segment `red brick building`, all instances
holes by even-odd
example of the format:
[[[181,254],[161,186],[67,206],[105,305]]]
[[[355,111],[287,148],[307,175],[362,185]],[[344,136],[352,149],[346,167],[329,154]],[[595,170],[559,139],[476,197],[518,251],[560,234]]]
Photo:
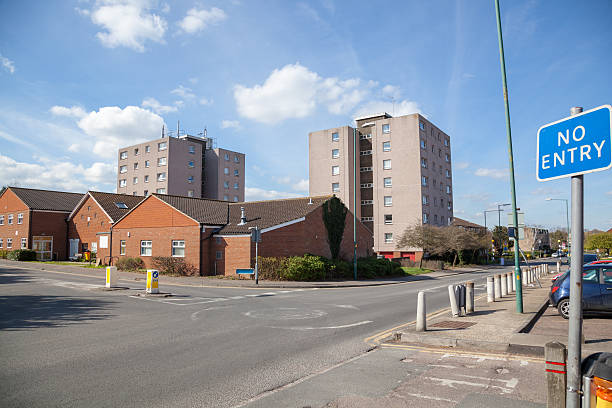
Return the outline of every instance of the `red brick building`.
[[[13,187],[7,187],[0,196],[0,249],[4,250],[25,249],[34,249],[37,253],[37,258],[41,260],[62,260],[67,258],[67,218],[84,194]]]
[[[255,255],[255,244],[250,241],[250,228],[257,226],[262,232],[262,240],[259,246],[259,256],[283,256],[302,255],[306,253],[330,257],[326,228],[323,222],[323,206],[332,196],[238,203],[155,194],[148,197],[117,222],[113,228],[112,253],[121,256],[141,257],[149,267],[153,256],[184,257],[186,261],[199,268],[201,275],[234,275],[237,268],[249,268],[253,266]],[[353,253],[353,216],[347,212],[345,229],[340,252],[341,258],[350,259]],[[358,221],[357,229],[358,243],[358,256],[371,255],[373,243],[372,233]]]
[[[119,219],[142,201],[144,197],[138,196],[89,191],[82,198],[70,214],[68,218],[68,258],[73,259],[85,251],[95,252],[97,257],[105,264],[109,263],[113,224]]]

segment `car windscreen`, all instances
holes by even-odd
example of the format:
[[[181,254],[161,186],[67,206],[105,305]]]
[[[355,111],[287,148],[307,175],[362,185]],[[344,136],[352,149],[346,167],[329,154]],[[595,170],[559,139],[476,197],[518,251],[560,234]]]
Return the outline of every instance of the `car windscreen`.
[[[584,254],[584,263],[592,262],[597,260],[597,255],[593,254]]]

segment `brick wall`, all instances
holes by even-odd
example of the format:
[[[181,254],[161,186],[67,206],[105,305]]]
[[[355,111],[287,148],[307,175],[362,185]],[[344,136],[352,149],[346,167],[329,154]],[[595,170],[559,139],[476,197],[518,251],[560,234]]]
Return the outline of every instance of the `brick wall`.
[[[4,223],[0,227],[0,239],[2,239],[2,250],[9,250],[20,249],[21,245],[21,238],[27,238],[27,248],[31,248],[31,236],[29,233],[30,218],[29,213],[29,209],[11,190],[7,190],[0,198],[0,216],[4,216]],[[12,225],[8,225],[8,215],[13,214],[13,221]],[[23,219],[22,224],[18,224],[18,214],[23,214]],[[7,242],[8,238],[12,240],[11,248],[7,248]]]
[[[31,226],[30,233],[32,240],[37,236],[53,236],[53,246],[52,251],[56,260],[63,260],[67,259],[67,225],[66,220],[69,214],[68,212],[54,212],[33,210],[31,216]]]
[[[90,195],[68,223],[68,239],[79,239],[78,253],[82,253],[83,243],[87,243],[87,249],[92,251],[92,243],[97,243],[97,257],[104,261],[110,252],[109,248],[101,248],[99,240],[100,236],[98,233],[109,232],[112,220],[106,215],[102,209]],[[107,238],[110,235],[106,234]]]
[[[250,236],[237,236],[231,237],[225,236],[218,240],[214,237],[215,243],[212,245],[211,258],[215,260],[217,265],[217,274],[223,274],[227,276],[232,275],[236,275],[236,269],[248,268],[252,268],[252,257],[254,257],[254,248],[251,256],[251,245]],[[216,252],[221,250],[222,256],[220,259],[216,259]]]

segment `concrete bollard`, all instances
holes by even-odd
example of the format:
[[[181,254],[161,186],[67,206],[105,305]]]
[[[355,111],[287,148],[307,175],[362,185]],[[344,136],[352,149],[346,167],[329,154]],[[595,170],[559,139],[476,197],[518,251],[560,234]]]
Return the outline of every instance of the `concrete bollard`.
[[[417,306],[417,310],[416,331],[419,332],[423,332],[427,330],[426,325],[426,293],[423,291],[419,291],[418,296]]]
[[[107,267],[106,268],[106,288],[113,288],[117,287],[118,275],[116,266],[109,266]]]
[[[561,265],[561,261],[559,260],[557,260],[556,265],[556,274],[559,274],[560,272]]]
[[[466,283],[466,314],[469,314],[474,313],[474,282],[470,281],[469,281],[467,282]]]
[[[454,285],[449,285],[448,287],[449,297],[452,315],[454,317],[458,317],[459,315],[459,311],[457,299],[455,293],[455,289]]]
[[[149,269],[147,270],[146,289],[146,293],[154,294],[158,294],[159,292],[159,288],[158,279],[159,273],[157,270]]]
[[[567,380],[566,367],[567,351],[564,344],[557,342],[550,342],[545,344],[545,364],[547,387],[547,408],[566,408],[566,386]]]
[[[507,290],[508,294],[511,294],[512,292],[512,272],[508,272],[505,276],[507,284]]]
[[[516,276],[516,272],[512,272],[511,276],[512,280],[512,292],[516,292],[516,280],[517,282]]]
[[[497,301],[502,298],[501,285],[501,276],[500,274],[496,274],[494,277],[494,287],[495,301]]]
[[[502,297],[504,297],[508,295],[508,293],[507,278],[506,273],[502,274],[501,274],[500,278],[501,284],[501,293]]]
[[[495,301],[494,292],[494,277],[492,276],[488,276],[487,279],[487,302],[490,303]]]

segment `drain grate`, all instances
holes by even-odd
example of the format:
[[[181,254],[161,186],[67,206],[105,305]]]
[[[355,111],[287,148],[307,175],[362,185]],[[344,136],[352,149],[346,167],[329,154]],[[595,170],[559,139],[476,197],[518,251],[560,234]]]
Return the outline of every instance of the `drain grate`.
[[[443,328],[456,329],[460,329],[467,328],[476,324],[475,322],[471,322],[451,321],[442,321],[437,323],[430,325],[430,327]]]

